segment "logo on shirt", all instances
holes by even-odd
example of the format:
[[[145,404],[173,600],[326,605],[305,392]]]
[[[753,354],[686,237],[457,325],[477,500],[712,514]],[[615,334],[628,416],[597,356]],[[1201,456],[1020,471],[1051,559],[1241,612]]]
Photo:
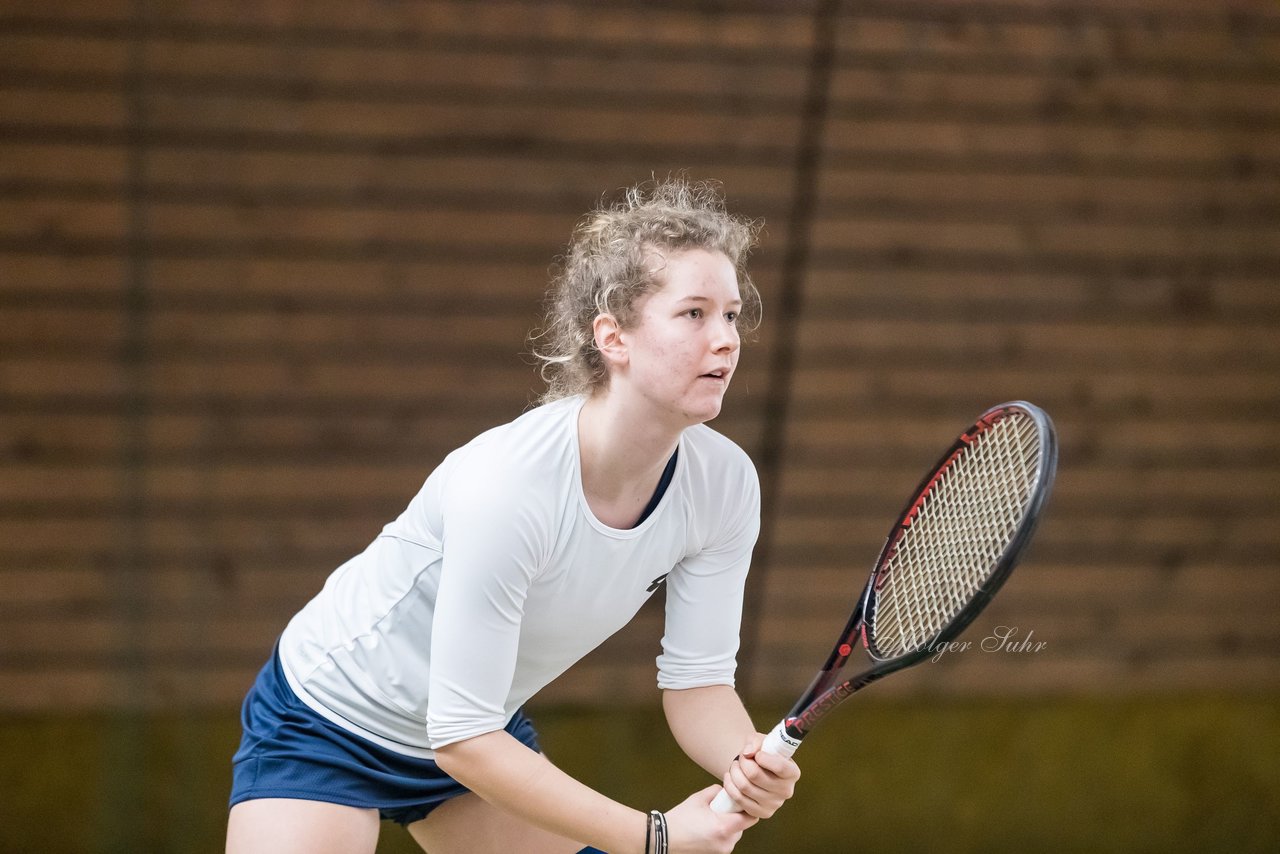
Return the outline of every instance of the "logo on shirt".
[[[652,593],[658,589],[665,581],[669,573],[664,573],[653,580],[645,592]]]

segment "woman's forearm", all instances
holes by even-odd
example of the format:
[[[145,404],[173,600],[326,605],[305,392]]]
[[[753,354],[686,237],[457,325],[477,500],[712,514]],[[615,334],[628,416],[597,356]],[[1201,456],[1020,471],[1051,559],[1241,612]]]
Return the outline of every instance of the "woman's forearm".
[[[744,811],[757,818],[770,818],[793,793],[801,771],[792,759],[759,751],[765,736],[757,733],[738,695],[729,686],[711,686],[681,691],[668,690],[664,695],[664,706],[672,732],[686,754],[710,773],[720,778],[729,797]]]
[[[490,733],[445,746],[436,751],[436,762],[444,771],[490,803],[551,832],[618,854],[644,851],[647,826],[647,814],[612,800],[565,774],[540,754],[521,744],[504,731]]]
[[[669,727],[683,751],[696,763],[718,779],[723,776],[735,757],[739,755],[756,731],[752,722],[736,691],[731,686],[719,685],[679,690],[666,690],[663,695],[663,704]]]

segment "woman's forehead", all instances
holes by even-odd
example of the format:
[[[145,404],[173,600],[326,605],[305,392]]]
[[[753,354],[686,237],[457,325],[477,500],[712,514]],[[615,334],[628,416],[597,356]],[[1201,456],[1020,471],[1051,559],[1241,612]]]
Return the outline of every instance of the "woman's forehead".
[[[682,291],[698,293],[723,289],[732,289],[734,299],[738,297],[737,270],[725,254],[716,250],[690,249],[671,252],[662,257],[663,265],[653,272],[656,287],[653,292],[661,292],[678,297],[683,296]]]

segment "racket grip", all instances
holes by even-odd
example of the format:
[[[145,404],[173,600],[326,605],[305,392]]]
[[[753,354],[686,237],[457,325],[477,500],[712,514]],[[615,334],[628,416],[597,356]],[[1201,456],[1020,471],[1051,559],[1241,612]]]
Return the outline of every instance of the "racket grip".
[[[801,743],[785,733],[786,721],[782,720],[768,733],[760,749],[765,752],[789,758],[795,753]],[[742,812],[741,808],[723,788],[711,802],[711,809],[716,812],[723,813]]]

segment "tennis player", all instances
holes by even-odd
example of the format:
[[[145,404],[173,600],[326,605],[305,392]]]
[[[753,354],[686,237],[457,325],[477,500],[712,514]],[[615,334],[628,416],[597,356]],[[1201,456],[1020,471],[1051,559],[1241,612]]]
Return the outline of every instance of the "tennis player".
[[[727,212],[714,187],[673,180],[634,189],[582,220],[552,285],[546,326],[536,341],[549,387],[543,403],[448,455],[403,512],[360,554],[335,570],[319,593],[289,622],[243,705],[243,740],[235,757],[227,852],[374,852],[382,818],[402,823],[426,851],[572,854],[589,845],[615,854],[729,852],[750,825],[773,814],[792,793],[800,771],[793,761],[756,751],[762,741],[733,687],[744,583],[759,527],[759,486],[753,464],[739,447],[704,424],[717,416],[738,362],[741,331],[759,322],[759,297],[744,267],[757,227]],[[574,780],[543,757],[523,706],[534,694],[621,627],[665,584],[665,629],[657,669],[666,717],[677,743],[744,808],[744,813],[719,814],[708,808],[719,784],[697,792],[664,814],[625,806]]]

